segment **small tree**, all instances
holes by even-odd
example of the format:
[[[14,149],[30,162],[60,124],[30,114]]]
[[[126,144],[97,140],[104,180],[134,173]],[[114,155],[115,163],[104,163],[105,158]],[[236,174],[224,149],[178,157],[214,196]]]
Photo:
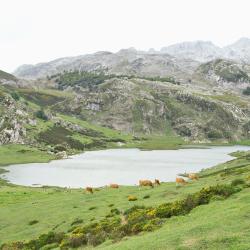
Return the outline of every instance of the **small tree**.
[[[12,92],[11,95],[14,100],[18,101],[20,98],[19,94],[16,92]]]
[[[43,110],[40,110],[36,112],[35,115],[37,118],[47,121],[48,119],[48,117]]]
[[[243,94],[246,95],[250,95],[250,87],[247,87],[247,88],[243,90]]]

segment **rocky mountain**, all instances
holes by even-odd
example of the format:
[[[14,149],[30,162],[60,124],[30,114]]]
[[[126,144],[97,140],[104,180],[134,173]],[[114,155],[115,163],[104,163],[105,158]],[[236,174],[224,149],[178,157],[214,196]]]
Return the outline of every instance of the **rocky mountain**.
[[[14,73],[14,75],[21,78],[32,79],[42,78],[66,71],[73,71],[77,70],[82,71],[102,71],[108,74],[146,76],[173,76],[182,79],[182,78],[187,79],[194,71],[199,64],[220,58],[224,59],[228,59],[243,63],[250,63],[250,39],[246,38],[242,38],[235,43],[231,45],[221,48],[208,41],[185,42],[165,47],[158,51],[151,49],[148,51],[137,51],[135,48],[123,49],[115,53],[105,51],[96,53],[74,57],[60,58],[49,62],[36,64],[37,65],[24,65],[19,67]]]
[[[248,38],[242,38],[238,40],[238,41],[231,45],[227,46],[223,48],[224,56],[222,57],[226,58],[250,64],[250,39]]]
[[[169,47],[164,47],[161,49],[161,53],[166,53],[179,58],[186,58],[194,60],[201,62],[206,62],[223,56],[223,54],[220,47],[215,46],[212,42],[204,41],[197,41],[193,42],[185,42],[172,45],[168,46]]]
[[[86,88],[79,84],[69,84],[71,90],[73,90],[77,93],[76,97],[63,105],[53,105],[53,111],[76,115],[82,119],[87,121],[114,129],[137,135],[163,135],[171,131],[187,140],[196,141],[209,141],[214,139],[237,140],[244,136],[243,127],[249,120],[250,108],[248,98],[241,98],[236,95],[232,94],[232,100],[228,102],[228,94],[221,92],[217,93],[205,88],[193,88],[166,82],[162,82],[136,78],[113,78],[105,80],[94,88]]]
[[[185,42],[172,45],[161,49],[161,52],[166,53],[179,58],[187,58],[201,62],[207,62],[218,58],[229,59],[234,60],[239,62],[250,63],[250,38],[242,38],[232,44],[224,47],[219,47],[215,45],[209,41],[203,41]]]
[[[226,89],[244,89],[250,86],[250,65],[246,64],[244,64],[234,61],[222,59],[216,59],[200,65],[195,72],[193,76],[200,76],[200,79],[204,79],[209,80],[209,82],[215,86],[221,86]]]
[[[198,142],[210,142],[216,140],[225,142],[239,140],[249,137],[250,127],[250,106],[249,97],[236,92],[229,92],[225,89],[220,89],[215,85],[211,87],[193,84],[179,84],[171,78],[130,76],[89,72],[72,71],[55,75],[43,80],[51,83],[47,85],[38,85],[42,82],[34,80],[35,86],[2,85],[0,103],[0,143],[24,143],[56,152],[58,147],[68,151],[99,147],[119,142],[128,143],[127,138],[131,138],[129,143],[134,143],[133,136],[140,138],[147,136],[179,136],[187,141]],[[237,85],[248,78],[239,66],[219,60],[200,66],[199,71],[203,78],[210,77],[219,77],[224,80],[230,80],[224,75],[223,66],[236,70],[233,79]],[[122,137],[120,133],[125,133],[132,137]],[[96,131],[96,125],[101,128]],[[108,129],[107,134],[102,133]]]
[[[25,65],[18,68],[14,73],[17,76],[21,78],[26,78],[33,79],[46,77],[48,75],[52,75],[66,71],[76,70],[81,71],[101,71],[110,74],[125,75],[148,76],[175,76],[179,77],[191,73],[193,69],[199,64],[192,60],[187,59],[183,60],[183,59],[180,60],[167,54],[162,54],[156,53],[154,54],[137,51],[131,47],[130,49],[122,50],[116,53],[107,52],[103,52],[75,57],[64,58],[49,62],[35,65]]]

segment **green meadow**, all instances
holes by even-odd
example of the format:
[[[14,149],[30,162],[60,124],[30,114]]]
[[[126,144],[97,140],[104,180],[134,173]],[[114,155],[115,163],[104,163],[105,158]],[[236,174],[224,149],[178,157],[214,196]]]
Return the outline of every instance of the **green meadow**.
[[[126,235],[117,241],[108,239],[102,243],[97,245],[97,249],[250,249],[250,233],[249,229],[250,215],[250,157],[249,153],[237,153],[237,159],[231,161],[200,172],[198,181],[191,181],[186,185],[177,187],[175,183],[162,183],[154,188],[133,186],[123,186],[118,189],[113,189],[106,187],[95,189],[93,194],[86,193],[84,189],[67,189],[54,187],[32,188],[12,185],[2,181],[0,188],[0,244],[20,241],[27,242],[49,232],[63,232],[69,235],[75,227],[81,227],[90,223],[97,223],[107,218],[111,210],[116,209],[121,213],[118,215],[111,215],[118,218],[127,210],[135,206],[156,207],[167,202],[174,202],[184,199],[189,195],[198,192],[205,187],[225,184],[229,185],[237,178],[241,190],[226,199],[214,198],[209,204],[197,206],[188,214],[175,216],[165,220],[161,226],[151,232],[141,232],[135,235]],[[36,152],[41,161],[50,160],[41,152]],[[52,244],[43,249],[59,249],[58,244]],[[130,195],[136,196],[137,201],[127,201]],[[13,150],[13,155],[18,154],[22,147]],[[87,245],[78,249],[92,249],[92,245]],[[35,160],[30,156],[29,161]],[[2,248],[6,250],[15,248]]]

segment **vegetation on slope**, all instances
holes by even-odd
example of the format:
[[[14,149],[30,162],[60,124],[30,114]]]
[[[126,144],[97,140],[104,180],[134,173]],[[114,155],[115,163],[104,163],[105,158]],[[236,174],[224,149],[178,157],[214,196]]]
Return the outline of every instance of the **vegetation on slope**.
[[[250,80],[248,74],[235,63],[236,62],[220,59],[216,59],[216,60],[205,63],[201,65],[198,69],[201,73],[208,75],[214,74],[224,81],[237,83],[240,82],[249,82]]]
[[[105,82],[105,80],[111,79],[113,78],[117,78],[124,79],[122,78],[131,79],[135,78],[142,79],[153,81],[166,82],[176,84],[181,84],[177,81],[176,81],[174,77],[161,77],[157,76],[153,77],[140,76],[130,75],[124,75],[106,74],[102,72],[98,72],[92,71],[94,72],[82,71],[65,71],[65,72],[50,76],[47,77],[48,80],[54,79],[57,84],[59,89],[64,89],[67,87],[75,87],[79,86],[85,88],[93,88],[98,85]]]

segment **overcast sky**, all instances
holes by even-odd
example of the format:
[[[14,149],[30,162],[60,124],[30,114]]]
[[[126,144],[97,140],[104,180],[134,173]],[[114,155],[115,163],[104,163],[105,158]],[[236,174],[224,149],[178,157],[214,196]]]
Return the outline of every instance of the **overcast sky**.
[[[60,57],[77,55],[95,52],[100,50],[117,51],[122,48],[134,47],[138,49],[147,50],[152,47],[157,49],[178,42],[189,40],[210,40],[220,47],[234,42],[241,37],[250,37],[250,0],[244,0],[1,0],[0,29],[0,69],[11,72],[21,64],[32,64],[51,60]]]

